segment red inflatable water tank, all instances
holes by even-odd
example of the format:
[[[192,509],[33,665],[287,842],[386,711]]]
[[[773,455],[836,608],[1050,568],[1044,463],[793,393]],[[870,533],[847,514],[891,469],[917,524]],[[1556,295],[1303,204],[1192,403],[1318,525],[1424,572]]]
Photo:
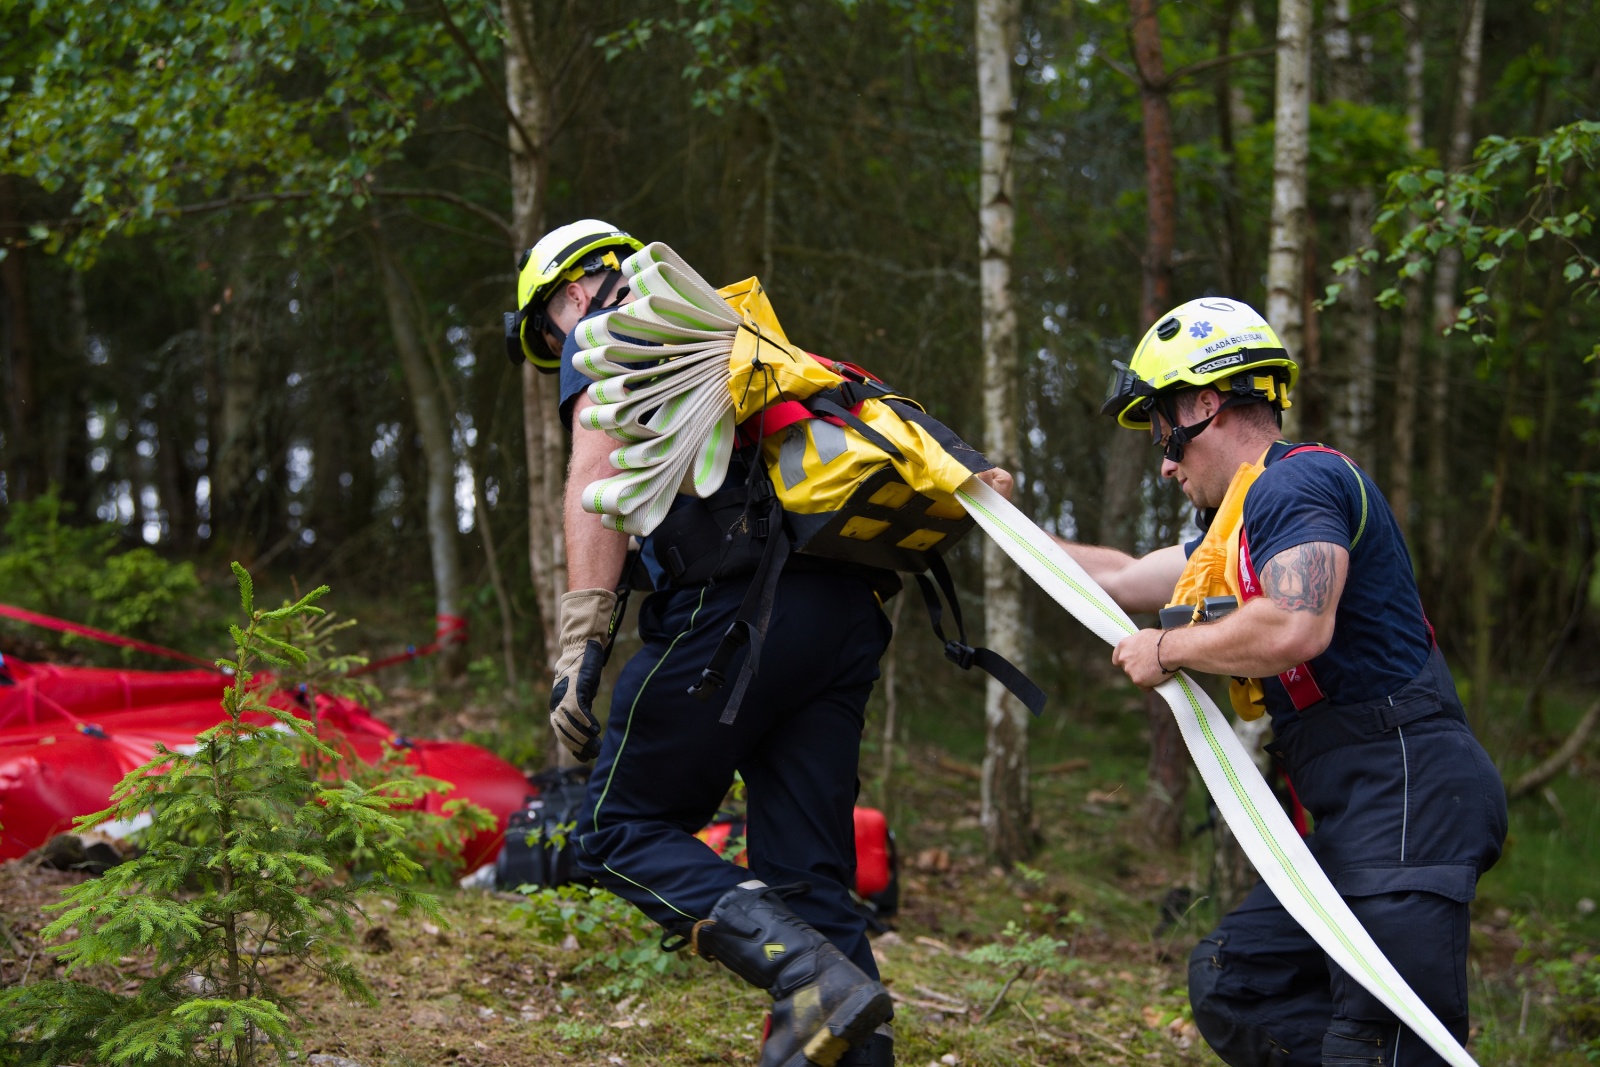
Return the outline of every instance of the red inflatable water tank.
[[[196,735],[223,720],[220,698],[230,679],[209,671],[152,672],[92,669],[26,663],[7,658],[10,685],[0,685],[0,861],[20,856],[71,827],[74,818],[106,808],[116,784],[129,772],[155,757],[157,743],[173,749],[192,744]],[[453,786],[447,794],[430,794],[423,807],[437,814],[450,799],[468,799],[495,815],[498,826],[465,842],[463,868],[469,871],[492,861],[498,853],[510,813],[522,806],[530,787],[520,770],[487,750],[460,742],[413,740],[400,737],[358,703],[338,698],[318,697],[315,709],[325,736],[364,762],[376,762],[388,749],[403,749],[406,763]],[[289,693],[276,690],[268,699],[275,706],[309,719],[311,710]],[[259,713],[250,719],[265,724],[271,717]]]

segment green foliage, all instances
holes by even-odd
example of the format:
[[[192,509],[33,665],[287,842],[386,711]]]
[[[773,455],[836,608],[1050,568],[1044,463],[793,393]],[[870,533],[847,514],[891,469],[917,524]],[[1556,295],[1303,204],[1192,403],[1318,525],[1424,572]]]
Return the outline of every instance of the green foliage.
[[[1592,242],[1595,213],[1581,186],[1600,166],[1600,121],[1574,122],[1539,137],[1486,137],[1476,148],[1474,165],[1461,173],[1447,173],[1435,167],[1413,166],[1393,173],[1377,223],[1380,231],[1397,234],[1382,262],[1397,265],[1400,278],[1417,278],[1430,271],[1444,248],[1458,249],[1471,268],[1484,276],[1482,285],[1467,289],[1466,298],[1451,329],[1485,345],[1491,339],[1493,285],[1507,259],[1518,257],[1525,261],[1539,247],[1544,258],[1560,267],[1561,278],[1573,288],[1573,295],[1591,301],[1600,293],[1600,253]],[[1365,249],[1333,265],[1337,274],[1359,266],[1365,272],[1378,257]],[[1404,299],[1397,285],[1380,291],[1377,302],[1386,307],[1397,307]]]
[[[584,956],[574,972],[581,974],[595,972],[602,976],[597,991],[614,1000],[638,991],[660,979],[685,973],[688,967],[676,953],[663,951],[659,943],[660,929],[631,904],[604,889],[570,885],[530,892],[526,905],[518,907],[525,924],[546,941],[562,943],[571,936]]]
[[[1070,955],[1071,942],[1045,934],[1028,936],[1025,930],[1012,920],[1006,926],[996,942],[974,949],[966,955],[968,960],[1001,969],[1022,972],[1067,974],[1076,969],[1081,963]]]
[[[361,207],[370,196],[376,168],[397,158],[424,108],[471,93],[478,81],[438,21],[417,17],[402,0],[256,0],[104,0],[91,5],[65,0],[5,0],[0,15],[25,11],[32,33],[26,40],[28,75],[0,87],[0,167],[71,195],[72,219],[47,231],[52,249],[75,236],[78,255],[92,260],[95,245],[113,233],[131,233],[196,209],[196,201],[219,198],[238,204],[299,204],[298,220],[317,234],[346,207]]]
[[[230,626],[234,657],[220,663],[235,679],[222,698],[226,720],[198,736],[194,752],[165,750],[122,780],[108,809],[80,820],[80,827],[151,813],[140,856],[67,891],[43,937],[66,940],[53,951],[67,965],[64,979],[21,987],[0,997],[0,1035],[23,1065],[88,1060],[113,1064],[255,1064],[269,1047],[281,1055],[296,1047],[292,1003],[277,979],[287,962],[363,1001],[375,999],[341,946],[364,900],[383,893],[405,910],[437,914],[437,901],[410,886],[423,870],[407,840],[411,829],[401,808],[433,785],[419,778],[401,776],[369,786],[330,770],[342,757],[318,736],[314,724],[270,703],[257,665],[317,676],[321,669],[291,638],[309,633],[313,652],[327,632],[314,629],[325,586],[273,611],[256,608],[249,574],[235,563],[245,624]],[[129,956],[146,960],[152,975],[126,993],[108,992],[89,981],[99,969],[120,966]],[[346,869],[354,858],[364,876],[351,878]]]
[[[637,16],[621,29],[601,36],[595,42],[609,61],[645,47],[657,36],[687,45],[691,53],[681,74],[692,86],[692,104],[718,115],[733,104],[762,108],[771,96],[784,90],[782,55],[778,40],[769,32],[775,19],[767,0],[677,0],[677,13],[667,16]]]
[[[4,529],[4,545],[0,549],[0,600],[126,634],[152,638],[160,637],[180,605],[191,601],[199,586],[192,563],[171,563],[146,546],[124,550],[121,528],[109,523],[79,528],[65,523],[73,510],[52,490],[34,500],[14,503]]]
[[[1591,1063],[1600,1063],[1600,958],[1575,946],[1567,946],[1569,954],[1562,958],[1541,962],[1535,970],[1553,986],[1557,1003],[1555,1023],[1563,1032],[1564,1037]]]
[[[1314,185],[1310,193],[1320,201],[1336,192],[1353,188],[1379,185],[1396,169],[1417,162],[1407,142],[1404,116],[1392,108],[1359,104],[1345,100],[1333,100],[1311,107],[1308,179]]]

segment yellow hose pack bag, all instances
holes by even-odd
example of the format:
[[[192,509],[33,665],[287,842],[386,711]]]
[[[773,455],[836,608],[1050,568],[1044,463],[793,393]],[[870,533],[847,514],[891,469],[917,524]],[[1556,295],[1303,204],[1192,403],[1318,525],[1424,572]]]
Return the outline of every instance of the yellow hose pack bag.
[[[618,474],[586,487],[583,504],[612,528],[651,537],[669,583],[684,585],[749,577],[743,607],[703,672],[697,691],[707,695],[721,686],[737,649],[751,647],[722,719],[730,721],[756,668],[779,576],[785,567],[856,567],[885,596],[901,585],[894,572],[914,573],[947,657],[965,669],[976,665],[999,679],[1037,714],[1044,704],[1043,692],[998,654],[968,644],[952,580],[941,556],[975,525],[953,494],[965,481],[994,466],[916,403],[858,367],[809,354],[788,340],[757,278],[713,290],[665,245],[653,243],[623,263],[632,301],[579,324],[576,367],[595,380],[578,423],[626,442],[610,456]],[[936,583],[949,601],[958,636],[946,640]]]

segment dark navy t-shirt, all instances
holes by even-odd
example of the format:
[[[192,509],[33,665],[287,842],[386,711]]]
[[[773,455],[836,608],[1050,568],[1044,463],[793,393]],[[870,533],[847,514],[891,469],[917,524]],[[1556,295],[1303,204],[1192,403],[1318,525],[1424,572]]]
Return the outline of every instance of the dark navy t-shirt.
[[[564,426],[571,432],[573,412],[577,398],[594,382],[573,366],[573,357],[579,350],[575,330],[565,338],[560,360],[559,381],[559,415]],[[602,308],[593,310],[584,316],[585,320],[611,309]]]
[[[1327,650],[1308,664],[1319,686],[1333,704],[1352,704],[1393,694],[1419,674],[1432,651],[1432,637],[1421,607],[1408,553],[1393,513],[1373,480],[1337,453],[1306,451],[1282,458],[1293,446],[1279,442],[1268,451],[1266,469],[1247,493],[1243,512],[1245,536],[1254,569],[1258,575],[1274,555],[1309,542],[1330,542],[1350,551],[1348,574],[1336,611],[1334,634]],[[1279,735],[1298,714],[1282,685],[1274,678],[1264,680],[1266,702]],[[1191,553],[1198,541],[1185,546]]]

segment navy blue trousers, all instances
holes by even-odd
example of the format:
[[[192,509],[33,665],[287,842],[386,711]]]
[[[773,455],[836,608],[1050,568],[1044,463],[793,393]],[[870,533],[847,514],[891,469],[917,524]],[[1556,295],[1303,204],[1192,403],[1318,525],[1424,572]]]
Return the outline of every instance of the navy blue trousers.
[[[1189,990],[1196,1023],[1207,1042],[1231,1067],[1420,1067],[1445,1064],[1443,1059],[1399,1021],[1362,986],[1333,963],[1282,906],[1265,883],[1258,883],[1242,904],[1193,950],[1189,967]],[[1458,1041],[1465,1042],[1469,1028],[1466,977],[1469,904],[1429,892],[1409,891],[1345,898],[1353,912],[1399,972]]]
[[[1316,821],[1307,845],[1354,914],[1401,975],[1446,1028],[1464,1042],[1468,1029],[1467,962],[1470,902],[1479,876],[1497,861],[1506,833],[1506,801],[1498,771],[1469,729],[1442,655],[1436,649],[1417,679],[1390,697],[1353,705],[1314,704],[1268,748],[1282,758],[1301,799]],[[1232,1067],[1355,1067],[1432,1067],[1445,1061],[1323,952],[1262,883],[1190,955],[1189,986],[1196,1024],[1211,1047]]]
[[[853,808],[858,789],[857,769],[864,711],[891,629],[870,588],[860,580],[829,572],[784,572],[757,671],[732,725],[718,722],[745,652],[735,660],[726,685],[707,701],[688,694],[736,613],[745,591],[744,582],[654,593],[641,606],[639,627],[644,646],[623,668],[611,701],[608,723],[577,832],[579,865],[599,882],[669,930],[682,930],[708,915],[720,896],[752,877],[774,886],[807,881],[811,892],[788,899],[789,906],[870,976],[878,974],[862,920],[849,897],[855,876]],[[715,816],[737,770],[747,786],[749,871],[724,860],[693,835]]]

